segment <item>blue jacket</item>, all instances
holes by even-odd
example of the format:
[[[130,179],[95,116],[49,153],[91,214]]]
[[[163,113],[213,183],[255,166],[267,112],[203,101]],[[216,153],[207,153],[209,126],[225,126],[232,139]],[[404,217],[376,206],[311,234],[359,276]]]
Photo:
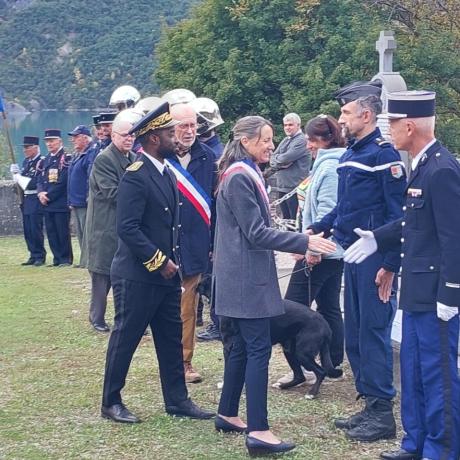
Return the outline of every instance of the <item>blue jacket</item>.
[[[407,185],[403,218],[375,230],[374,234],[380,251],[394,250],[402,253],[400,308],[407,311],[436,311],[436,303],[440,302],[448,306],[460,306],[460,212],[460,165],[449,151],[437,141],[425,152],[412,174]]]
[[[45,212],[69,212],[67,194],[68,168],[71,161],[71,155],[67,154],[62,147],[55,155],[48,154],[41,163],[40,168],[41,170],[37,180],[37,189],[38,193],[45,191],[49,200],[48,205],[42,207]]]
[[[306,191],[305,201],[302,216],[302,228],[307,228],[313,223],[321,219],[334,208],[337,202],[337,193],[338,179],[337,168],[339,161],[346,149],[340,148],[320,149],[319,150],[309,177],[310,182]],[[338,259],[343,257],[343,250],[337,243],[337,250],[332,254],[322,256],[326,258]]]
[[[42,212],[42,207],[37,195],[37,179],[39,172],[41,163],[43,159],[38,153],[34,158],[30,159],[25,158],[22,163],[21,174],[23,176],[31,179],[24,191],[24,200],[22,206],[22,210],[25,215],[29,215]]]
[[[336,239],[343,248],[347,248],[359,238],[353,231],[357,227],[367,230],[372,230],[401,217],[406,183],[406,176],[405,169],[399,154],[390,143],[382,139],[380,131],[377,127],[373,132],[351,145],[341,157],[337,170],[339,177],[337,206],[322,219],[311,226],[315,233],[324,231],[326,236],[332,231]],[[400,264],[400,256],[398,251],[391,250],[385,254],[383,268],[389,271],[398,272]]]
[[[222,155],[224,149],[224,145],[222,143],[218,134],[215,134],[215,135],[208,139],[204,142],[203,143],[207,146],[213,151],[215,159],[218,160]]]
[[[75,154],[69,167],[68,176],[68,202],[69,206],[78,207],[86,207],[89,188],[89,177],[96,153],[96,146],[94,143],[90,143],[84,152]]]
[[[209,262],[209,253],[211,250],[211,229],[205,222],[188,198],[180,192],[180,236],[181,258],[183,273],[187,276],[206,273]],[[214,192],[216,184],[216,167],[214,155],[211,149],[202,143],[196,140],[191,148],[191,160],[187,168],[187,172],[190,173],[202,189],[208,196],[211,201],[211,210],[214,210]],[[215,218],[212,216],[212,223]]]

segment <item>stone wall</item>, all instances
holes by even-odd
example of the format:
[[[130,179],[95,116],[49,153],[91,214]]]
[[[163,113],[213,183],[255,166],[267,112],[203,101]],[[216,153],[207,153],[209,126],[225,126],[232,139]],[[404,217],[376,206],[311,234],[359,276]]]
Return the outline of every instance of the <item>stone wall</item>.
[[[15,235],[22,234],[22,221],[21,212],[19,206],[19,198],[15,191],[15,186],[13,181],[9,180],[0,180],[0,236]]]

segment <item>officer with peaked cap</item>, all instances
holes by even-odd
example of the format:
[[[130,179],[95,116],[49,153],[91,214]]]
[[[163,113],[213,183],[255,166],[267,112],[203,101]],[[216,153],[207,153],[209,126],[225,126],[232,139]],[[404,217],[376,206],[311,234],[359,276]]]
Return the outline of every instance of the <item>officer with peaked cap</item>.
[[[10,170],[13,176],[13,180],[23,189],[24,199],[21,205],[21,209],[23,220],[24,237],[29,251],[29,259],[21,265],[29,265],[40,266],[44,264],[46,257],[46,252],[44,246],[43,221],[43,210],[41,205],[37,196],[37,178],[42,160],[40,153],[39,142],[39,138],[34,136],[25,136],[23,142],[24,154],[25,158],[20,169],[18,165],[14,164],[10,166]]]
[[[103,135],[103,140],[102,138],[100,150],[104,150],[111,142],[111,137],[112,127],[114,120],[117,115],[117,112],[101,112],[99,116],[98,122],[101,127]]]
[[[70,211],[68,205],[68,170],[71,160],[71,156],[64,151],[61,136],[61,131],[57,129],[46,129],[44,137],[45,143],[49,153],[42,161],[37,182],[38,197],[43,207],[45,219],[45,223],[48,240],[53,256],[53,266],[67,266],[72,264],[73,258],[71,243],[70,228]]]
[[[378,251],[396,250],[401,253],[402,265],[400,307],[403,311],[401,352],[401,419],[405,431],[400,450],[381,453],[381,458],[389,460],[434,459],[456,460],[460,458],[460,383],[457,367],[459,328],[460,282],[460,215],[457,211],[460,207],[460,167],[458,161],[434,136],[435,116],[435,93],[427,91],[402,91],[388,94],[388,115],[392,139],[396,147],[408,151],[412,161],[412,171],[407,187],[403,218],[372,231],[357,230],[362,237],[345,253],[345,261],[359,263]]]
[[[118,247],[111,268],[111,277],[114,295],[115,323],[108,346],[101,415],[118,422],[135,423],[140,420],[123,405],[121,396],[132,357],[147,327],[151,328],[159,365],[161,382],[166,412],[171,415],[202,419],[211,418],[214,414],[202,410],[189,399],[186,387],[182,357],[180,306],[181,289],[179,271],[180,261],[178,249],[179,197],[175,179],[165,164],[165,159],[172,156],[177,146],[174,121],[169,111],[169,104],[164,101],[140,120],[131,130],[137,137],[143,148],[144,152],[135,163],[128,167],[120,183],[117,202],[117,219]]]
[[[399,270],[400,258],[397,249],[383,253],[374,254],[363,265],[345,264],[345,290],[344,295],[345,317],[345,342],[348,358],[352,368],[358,395],[365,398],[365,409],[351,417],[335,420],[336,427],[346,430],[347,437],[354,440],[369,441],[395,437],[396,427],[392,409],[392,400],[396,393],[393,384],[393,370],[391,336],[391,328],[396,306],[396,280],[394,276]],[[356,82],[337,91],[335,96],[341,106],[341,115],[339,121],[347,137],[353,141],[341,158],[337,169],[339,177],[337,206],[320,221],[312,224],[311,229],[315,233],[323,232],[327,235],[331,232],[342,247],[347,248],[359,238],[353,231],[356,227],[371,230],[401,217],[404,192],[406,184],[404,166],[399,154],[390,143],[383,140],[376,124],[377,116],[381,110],[381,84],[377,82]]]

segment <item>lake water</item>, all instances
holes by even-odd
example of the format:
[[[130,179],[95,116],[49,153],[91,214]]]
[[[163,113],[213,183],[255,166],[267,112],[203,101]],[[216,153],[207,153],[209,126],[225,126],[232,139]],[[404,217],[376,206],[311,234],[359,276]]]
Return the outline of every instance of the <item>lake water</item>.
[[[13,113],[8,113],[8,122],[9,130],[16,158],[19,163],[23,157],[23,149],[22,144],[24,136],[36,136],[40,137],[40,147],[43,156],[47,153],[46,147],[43,140],[44,131],[49,128],[60,129],[62,132],[63,141],[68,151],[72,150],[67,132],[71,131],[74,127],[80,124],[84,124],[91,128],[92,120],[92,115],[97,113],[97,111],[92,112],[86,111],[75,111],[71,112],[61,111],[46,111],[42,112],[34,112],[29,115]],[[1,131],[4,135],[3,118],[0,115],[0,125]]]

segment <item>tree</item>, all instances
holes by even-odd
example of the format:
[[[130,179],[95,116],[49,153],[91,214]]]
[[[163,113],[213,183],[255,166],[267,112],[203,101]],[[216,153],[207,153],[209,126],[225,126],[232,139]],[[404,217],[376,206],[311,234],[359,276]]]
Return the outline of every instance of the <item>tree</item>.
[[[377,1],[351,0],[205,0],[192,11],[191,17],[164,31],[157,49],[157,63],[156,80],[161,88],[187,87],[199,95],[211,97],[218,103],[229,125],[237,118],[249,114],[259,114],[279,123],[287,111],[297,111],[304,121],[322,111],[337,115],[339,106],[331,99],[332,93],[341,86],[354,80],[368,79],[377,73],[378,61],[374,45],[380,29],[389,29],[387,21],[397,29],[398,50],[396,64],[409,84],[409,88],[432,88],[438,91],[439,132],[443,141],[452,149],[460,151],[460,137],[453,135],[460,129],[459,96],[457,91],[458,59],[455,51],[447,45],[453,33],[451,29],[431,33],[425,17],[417,18],[417,35],[389,16],[387,6]]]

